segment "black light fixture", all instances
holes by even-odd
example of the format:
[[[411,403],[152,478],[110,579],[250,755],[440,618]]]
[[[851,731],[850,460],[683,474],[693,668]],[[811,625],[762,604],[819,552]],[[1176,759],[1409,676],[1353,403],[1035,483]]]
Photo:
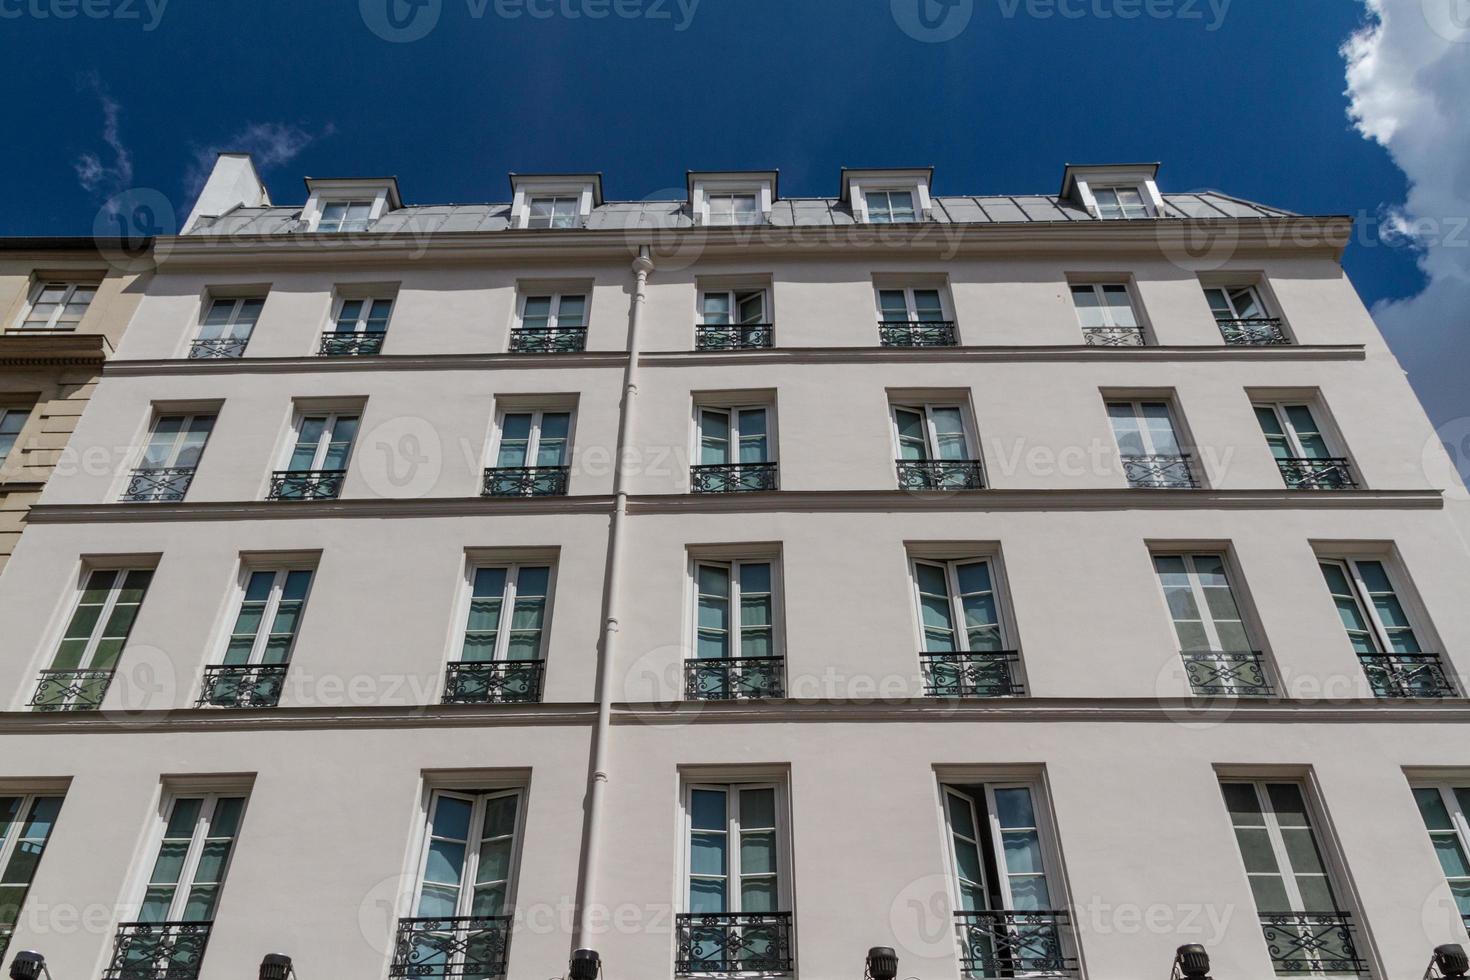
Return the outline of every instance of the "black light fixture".
[[[898,960],[895,950],[890,947],[873,947],[868,951],[867,960],[867,975],[870,980],[896,980],[898,969]]]
[[[1461,944],[1445,944],[1435,948],[1434,953],[1433,964],[1439,971],[1439,976],[1446,978],[1465,978],[1470,971],[1470,960]]]
[[[46,965],[45,957],[37,951],[22,951],[17,953],[12,962],[9,971],[9,977],[13,980],[37,980],[43,976],[49,979],[50,975]]]
[[[1175,962],[1176,968],[1175,975],[1183,980],[1209,980],[1210,958],[1204,946],[1197,944],[1188,944],[1178,948]]]
[[[294,976],[292,958],[286,955],[273,953],[265,955],[259,969],[259,980],[286,980]]]
[[[569,967],[568,980],[597,980],[601,972],[601,964],[599,954],[593,949],[577,949],[572,954]]]

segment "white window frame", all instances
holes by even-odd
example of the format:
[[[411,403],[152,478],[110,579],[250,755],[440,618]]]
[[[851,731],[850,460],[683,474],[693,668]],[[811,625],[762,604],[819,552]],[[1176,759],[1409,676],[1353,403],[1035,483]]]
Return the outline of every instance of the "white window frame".
[[[1425,824],[1425,831],[1433,848],[1436,836],[1453,832],[1463,857],[1470,863],[1470,821],[1456,794],[1456,789],[1470,794],[1470,779],[1442,781],[1411,781],[1411,790],[1428,790],[1436,792],[1445,808],[1451,823],[1451,831],[1433,830]],[[1452,878],[1440,864],[1440,874],[1450,886],[1457,883],[1470,887],[1470,874]],[[3,860],[0,860],[0,867],[4,867]]]
[[[94,290],[93,298],[78,320],[76,327],[68,328],[64,332],[74,332],[79,329],[101,289],[101,281],[93,279],[37,279],[32,285],[26,303],[14,328],[15,332],[26,333],[61,330],[56,325],[61,319],[75,295],[76,291],[81,288],[89,288]],[[25,325],[32,311],[46,289],[55,286],[65,286],[65,295],[44,327]]]
[[[544,418],[545,414],[564,414],[568,416],[567,433],[562,466],[570,466],[572,456],[576,419],[576,407],[519,407],[512,406],[499,409],[496,414],[493,435],[489,449],[489,469],[497,469],[501,445],[504,437],[506,417],[510,415],[530,415],[532,419],[527,445],[525,467],[535,468],[534,460],[538,457]]]
[[[1370,597],[1371,592],[1359,569],[1359,562],[1374,562],[1381,565],[1397,600],[1404,612],[1408,627],[1422,651],[1430,649],[1424,641],[1431,635],[1426,631],[1415,599],[1404,592],[1400,577],[1389,558],[1371,555],[1327,556],[1317,555],[1317,563],[1337,565],[1346,574],[1360,613],[1369,625],[1370,636],[1377,647],[1376,654],[1395,655],[1389,633]],[[1328,595],[1329,602],[1333,597],[1329,590]]]
[[[1096,216],[1101,220],[1137,220],[1155,217],[1155,210],[1146,187],[1140,184],[1124,183],[1095,185],[1088,188],[1096,209]],[[1115,216],[1105,216],[1099,194],[1108,193],[1112,195],[1117,207],[1121,213]],[[1122,200],[1121,193],[1131,190],[1139,199],[1138,208],[1142,210],[1143,214],[1131,215],[1126,212],[1133,205],[1125,205]]]
[[[730,584],[730,593],[727,598],[729,623],[726,659],[762,659],[743,657],[741,644],[742,618],[740,614],[742,589],[741,572],[744,565],[768,565],[770,570],[771,620],[771,653],[769,659],[776,660],[785,658],[784,638],[784,615],[780,562],[777,557],[744,556],[739,558],[695,557],[691,559],[689,571],[690,583],[688,606],[691,613],[690,646],[694,659],[698,659],[699,643],[699,601],[701,594],[699,584],[699,570],[705,566],[721,568],[727,573]]]
[[[704,223],[713,227],[745,227],[763,224],[766,220],[766,213],[762,207],[762,196],[758,188],[724,189],[707,191],[704,196]],[[748,212],[741,212],[734,207],[734,202],[738,199],[750,199],[753,208]],[[729,209],[717,211],[713,205],[716,201],[729,202]],[[751,220],[737,220],[741,214],[748,214]]]
[[[968,406],[960,400],[938,401],[896,400],[890,402],[890,426],[896,460],[902,460],[902,446],[897,413],[902,410],[923,415],[926,444],[926,461],[941,461],[938,449],[938,433],[933,418],[934,411],[938,409],[952,409],[958,412],[961,419],[965,441],[966,461],[979,461],[979,440],[973,428]]]
[[[1234,320],[1248,320],[1257,318],[1243,316],[1231,294],[1232,292],[1247,291],[1261,312],[1259,319],[1275,319],[1272,307],[1265,302],[1264,294],[1256,283],[1207,283],[1202,286],[1203,291],[1216,290],[1222,294]],[[1218,322],[1219,316],[1213,306],[1209,306],[1212,315]],[[1208,295],[1206,298],[1207,305],[1209,305]]]
[[[306,592],[301,601],[301,611],[284,663],[290,663],[305,620],[312,591],[316,586],[317,567],[298,562],[244,564],[236,583],[232,611],[225,624],[222,637],[217,645],[219,653],[215,663],[223,663],[244,603],[251,578],[258,573],[272,573],[274,577],[246,663],[239,666],[256,666],[261,665],[283,594],[285,583],[292,572],[308,572],[310,576]]]
[[[695,223],[704,226],[728,228],[746,228],[768,223],[775,198],[774,177],[751,178],[738,175],[727,176],[713,175],[692,177],[690,208]],[[713,198],[750,197],[754,199],[755,209],[749,222],[716,220],[710,205]]]
[[[525,228],[543,230],[576,228],[582,225],[581,191],[563,190],[538,193],[527,193],[526,198],[526,220]],[[536,223],[540,220],[534,212],[538,202],[551,202],[552,211],[545,224]],[[569,202],[572,208],[569,221],[558,223],[558,206]]]
[[[1287,412],[1287,408],[1303,408],[1307,410],[1317,427],[1316,434],[1320,436],[1326,448],[1329,458],[1344,458],[1335,436],[1323,422],[1323,410],[1310,399],[1276,399],[1272,400],[1251,400],[1252,409],[1264,409],[1272,412],[1287,441],[1293,457],[1297,459],[1309,458],[1300,439],[1298,431]]]
[[[389,303],[389,315],[384,324],[383,333],[387,332],[397,308],[397,300],[395,296],[370,294],[355,295],[339,293],[334,300],[326,333],[360,335],[367,332],[367,328],[370,318],[369,314],[376,303]],[[352,331],[341,330],[339,326],[344,308],[348,302],[361,302],[363,306],[354,322]]]
[[[734,404],[712,403],[695,403],[693,465],[779,465],[779,458],[777,447],[775,406],[773,402],[759,402]],[[755,463],[743,463],[740,459],[740,437],[739,422],[740,412],[760,410],[766,412],[766,459]],[[705,411],[726,414],[728,421],[728,462],[724,464],[706,464],[702,463],[703,429],[703,419]]]
[[[590,326],[591,302],[591,291],[533,290],[522,289],[518,298],[515,329],[526,329],[525,310],[527,302],[533,298],[549,298],[550,302],[546,329],[551,335],[562,329],[561,322],[561,306],[564,299],[580,297],[583,301],[582,325],[576,326],[567,326],[566,330],[588,330]]]
[[[520,571],[525,567],[548,568],[548,574],[544,608],[536,660],[547,661],[557,580],[558,565],[555,561],[548,558],[513,560],[472,560],[467,562],[461,586],[460,610],[456,619],[457,629],[452,636],[447,664],[476,663],[526,663],[534,661],[511,661],[507,659],[512,629],[510,625],[514,612]],[[503,569],[506,573],[505,582],[501,596],[501,611],[496,633],[496,642],[491,661],[463,661],[465,640],[474,593],[475,574],[482,569]]]
[[[922,595],[917,568],[923,564],[944,571],[950,606],[951,625],[957,644],[957,653],[989,651],[972,651],[958,580],[958,568],[963,565],[986,564],[989,574],[1002,652],[1019,652],[1019,641],[1011,620],[1008,602],[1008,588],[998,556],[981,554],[954,558],[942,558],[910,555],[908,571],[920,654],[928,652],[924,630]],[[1023,663],[1012,664],[1014,682],[1024,683]]]
[[[687,912],[692,908],[691,881],[693,877],[690,857],[692,848],[693,820],[692,796],[696,790],[725,792],[726,796],[726,863],[724,880],[726,884],[726,914],[740,914],[743,902],[739,848],[740,822],[739,793],[746,791],[772,790],[773,797],[775,845],[777,865],[777,912],[794,912],[791,888],[792,849],[788,819],[785,784],[781,781],[757,780],[728,782],[688,781],[684,784],[682,824],[680,911]]]
[[[431,789],[425,812],[418,859],[415,885],[407,917],[418,917],[426,881],[425,874],[433,840],[433,826],[440,798],[448,798],[471,804],[470,830],[472,837],[466,843],[465,862],[461,870],[461,884],[454,917],[470,917],[478,873],[480,836],[484,823],[485,811],[490,801],[512,797],[517,799],[515,828],[513,832],[511,861],[506,882],[502,916],[513,916],[520,870],[526,818],[526,791],[521,787],[478,790],[441,788]]]
[[[177,467],[179,455],[192,426],[196,420],[204,418],[212,419],[210,431],[199,451],[199,460],[194,466],[195,471],[201,463],[209,441],[213,437],[214,426],[218,420],[218,411],[211,410],[202,412],[174,411],[161,411],[157,412],[149,428],[147,440],[142,449],[136,469],[168,469]],[[183,422],[168,452],[165,462],[156,467],[143,467],[146,460],[159,424],[164,418],[182,418]]]
[[[66,636],[66,632],[79,608],[92,576],[112,572],[116,576],[100,609],[76,666],[68,669],[82,671],[97,669],[90,666],[93,662],[103,633],[114,611],[129,574],[136,571],[156,572],[156,567],[99,565],[84,567],[80,578],[75,587],[75,594],[60,624],[44,669],[52,669]],[[131,631],[136,625],[136,616],[123,646],[119,652],[119,663],[131,636]],[[152,582],[151,578],[137,609],[139,617]]]
[[[23,418],[22,426],[14,434],[14,440],[9,448],[0,452],[0,464],[5,463],[20,443],[21,437],[34,411],[35,406],[24,407],[16,405],[0,405],[0,424],[11,417],[17,415]]]
[[[359,233],[369,230],[382,215],[386,201],[386,192],[381,192],[375,196],[361,195],[337,195],[315,198],[315,207],[309,219],[309,228],[311,232],[328,233]],[[326,210],[334,205],[341,205],[346,207],[342,221],[337,228],[322,228]],[[347,224],[351,207],[367,206],[368,215],[362,228],[345,228],[340,226]]]
[[[293,421],[291,433],[279,469],[283,472],[321,472],[337,426],[342,418],[355,418],[358,422],[358,431],[354,435],[346,457],[342,464],[341,471],[346,473],[357,448],[358,438],[361,434],[362,408],[346,408],[338,410],[298,410]],[[300,441],[304,422],[312,418],[325,418],[325,422],[321,438],[317,444],[311,466],[306,470],[287,470]]]
[[[1121,443],[1117,443],[1117,432],[1113,424],[1111,408],[1116,405],[1127,405],[1131,407],[1134,419],[1139,423],[1138,429],[1145,451],[1144,456],[1170,456],[1174,455],[1187,456],[1187,444],[1180,427],[1176,407],[1172,399],[1167,397],[1109,397],[1105,399],[1110,429],[1118,446],[1121,458],[1129,458],[1122,451]],[[1178,450],[1178,454],[1160,453],[1154,442],[1153,434],[1147,425],[1147,417],[1143,414],[1142,407],[1146,404],[1162,404],[1166,409],[1171,430]]]
[[[65,792],[16,792],[0,791],[0,795],[19,799],[16,816],[7,834],[0,838],[0,874],[8,870],[16,848],[21,840],[21,834],[37,802],[44,799],[57,799],[64,806]],[[21,900],[16,909],[16,920],[19,925],[25,902],[45,852],[49,847],[60,819],[60,805],[57,816],[42,846],[42,851],[31,871],[31,876],[24,881],[6,882],[7,887],[22,886]],[[0,939],[6,938],[0,933]]]
[[[161,810],[152,837],[152,845],[145,853],[145,858],[135,890],[134,917],[142,911],[151,877],[167,833],[167,828],[175,808],[181,799],[199,798],[203,800],[180,871],[165,921],[172,922],[180,921],[189,898],[205,844],[209,839],[208,832],[213,826],[216,810],[221,799],[242,799],[238,824],[232,846],[220,873],[216,898],[216,915],[234,861],[238,852],[251,797],[250,788],[242,787],[233,789],[213,789],[194,791],[183,789],[169,793]],[[212,923],[214,918],[198,921]]]
[[[861,188],[864,222],[870,224],[907,224],[923,222],[926,217],[926,209],[915,186],[865,186]],[[913,216],[910,220],[898,220],[891,217],[895,212],[892,196],[899,193],[908,194],[911,200]],[[885,206],[878,211],[890,215],[889,220],[879,221],[874,218],[873,198],[883,196]]]
[[[935,292],[938,296],[943,319],[939,322],[955,322],[956,319],[947,289],[942,285],[875,285],[874,298],[878,323],[883,324],[896,324],[902,321],[888,321],[884,319],[885,311],[882,305],[882,293],[903,291],[905,300],[909,324],[933,322],[920,320],[915,295],[916,291]]]
[[[578,203],[577,227],[584,227],[590,217],[596,203],[596,187],[593,179],[530,179],[523,182],[518,178],[513,178],[513,194],[510,217],[511,228],[517,230],[530,230],[531,209],[529,204],[533,198],[561,197],[577,197]]]
[[[707,288],[699,290],[698,299],[698,318],[701,325],[719,327],[737,330],[743,326],[747,327],[759,324],[772,324],[773,320],[770,301],[770,292],[765,286],[753,286],[749,288]],[[712,324],[707,320],[706,299],[713,296],[725,296],[729,305],[730,324]],[[759,295],[761,301],[762,319],[751,324],[744,324],[739,316],[740,299],[749,297]]]
[[[231,309],[223,331],[219,339],[237,340],[243,343],[248,342],[258,324],[258,318],[263,313],[266,297],[258,295],[210,295],[207,302],[202,306],[200,319],[194,340],[217,339],[202,337],[203,332],[208,323],[208,318],[216,306],[223,304],[231,304]],[[238,335],[235,328],[240,324],[240,316],[245,302],[259,300],[262,306],[256,320],[250,323],[250,330],[242,335]]]
[[[1245,653],[1254,652],[1257,645],[1254,628],[1246,616],[1236,584],[1236,578],[1228,553],[1207,549],[1155,551],[1150,552],[1151,559],[1166,558],[1177,558],[1183,561],[1194,601],[1201,616],[1202,628],[1210,645],[1209,651],[1196,652]],[[1232,650],[1224,646],[1216,628],[1215,618],[1207,600],[1196,563],[1198,557],[1216,558],[1220,561],[1231,597],[1237,611],[1249,645],[1246,650]],[[1169,606],[1162,579],[1155,566],[1154,578],[1169,627],[1177,642],[1182,642],[1178,636],[1173,613]]]
[[[1026,779],[986,779],[968,783],[950,776],[940,780],[940,804],[945,837],[945,851],[949,866],[948,880],[953,910],[963,912],[964,904],[960,887],[959,862],[954,843],[956,835],[948,805],[951,795],[968,805],[972,824],[978,834],[982,826],[970,795],[962,791],[966,787],[982,786],[985,794],[986,818],[983,824],[989,840],[975,840],[981,859],[980,870],[984,880],[979,882],[985,899],[984,911],[1016,911],[1006,862],[995,794],[996,790],[1025,789],[1030,795],[1030,799],[1042,864],[1041,876],[1045,881],[1052,909],[1067,909],[1062,883],[1056,871],[1060,866],[1057,841],[1041,786],[1037,781]],[[987,846],[1001,880],[995,883],[1004,901],[1002,909],[991,909],[991,884],[985,859]],[[1070,943],[1063,934],[1063,954],[1070,952]]]
[[[1221,778],[1220,784],[1248,785],[1253,789],[1277,866],[1276,875],[1281,881],[1291,909],[1277,910],[1257,909],[1258,913],[1289,912],[1343,913],[1348,911],[1334,862],[1321,833],[1322,821],[1309,788],[1301,780],[1290,778],[1242,778]],[[1339,908],[1333,909],[1306,909],[1296,879],[1298,874],[1281,835],[1281,825],[1266,787],[1273,784],[1294,785],[1301,795],[1309,822],[1308,827],[1323,865],[1323,877]],[[1249,885],[1250,872],[1244,870],[1244,856],[1237,839],[1234,843]],[[1232,837],[1237,829],[1227,807],[1227,817],[1231,822]]]
[[[1068,282],[1068,294],[1072,301],[1074,312],[1078,319],[1079,327],[1084,333],[1088,331],[1123,332],[1137,332],[1144,341],[1148,339],[1139,302],[1130,283],[1121,280]],[[1076,292],[1080,290],[1091,290],[1096,298],[1104,323],[1098,326],[1090,327],[1082,323],[1082,311],[1076,302]],[[1130,325],[1116,323],[1110,306],[1106,301],[1106,289],[1123,289],[1134,323]]]

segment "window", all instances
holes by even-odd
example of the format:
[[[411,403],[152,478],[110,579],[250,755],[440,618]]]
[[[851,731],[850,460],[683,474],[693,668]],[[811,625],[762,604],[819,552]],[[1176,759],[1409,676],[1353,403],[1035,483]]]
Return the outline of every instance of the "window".
[[[685,796],[686,886],[683,897],[687,913],[678,916],[678,952],[676,974],[695,974],[752,972],[781,973],[791,971],[790,907],[783,800],[778,785],[770,783],[689,784]]]
[[[0,408],[0,462],[4,462],[8,457],[14,446],[30,415],[30,408]]]
[[[891,418],[896,446],[900,489],[924,490],[955,489],[980,489],[985,484],[963,407],[955,404],[916,403],[891,405]]]
[[[54,827],[63,799],[60,795],[12,795],[0,795],[0,958],[3,958],[17,922],[26,896]]]
[[[686,664],[688,697],[704,700],[725,700],[783,696],[783,672],[779,644],[773,562],[767,560],[699,561],[694,562],[694,639],[695,659]]]
[[[1254,286],[1246,286],[1205,288],[1205,295],[1217,321],[1225,321],[1257,319],[1267,317],[1266,310]]]
[[[197,338],[191,346],[190,358],[233,358],[242,356],[265,302],[264,298],[217,298],[211,302]]]
[[[701,323],[697,330],[697,347],[702,350],[765,348],[772,345],[771,319],[767,311],[766,291],[762,289],[728,290],[703,290],[700,303]]]
[[[332,327],[322,338],[320,353],[327,355],[339,355],[376,354],[381,352],[384,336],[387,330],[394,303],[392,298],[344,298],[339,300]]]
[[[586,294],[552,294],[528,295],[522,299],[519,324],[513,332],[511,348],[513,352],[534,353],[574,352],[584,349],[586,339],[587,311]]]
[[[1369,679],[1374,695],[1381,698],[1453,697],[1457,694],[1438,654],[1424,651],[1415,627],[1383,561],[1368,559],[1322,559],[1319,563],[1328,588],[1349,639]]]
[[[708,223],[712,225],[753,225],[762,223],[763,217],[760,207],[758,197],[755,193],[709,193],[704,196],[708,210]]]
[[[1181,451],[1169,403],[1157,400],[1109,401],[1107,408],[1124,467],[1125,474],[1131,486],[1146,488],[1190,488],[1198,486],[1188,456]]]
[[[1324,430],[1318,423],[1310,405],[1274,402],[1254,405],[1255,414],[1269,446],[1289,489],[1350,489],[1356,486],[1347,460],[1333,453]]]
[[[533,411],[505,412],[500,418],[498,428],[498,444],[494,466],[486,476],[485,494],[489,496],[550,496],[566,494],[569,459],[569,442],[572,416],[569,411]]]
[[[556,228],[573,228],[578,225],[580,216],[580,195],[557,195],[555,196],[533,196],[529,198],[529,211],[526,227],[533,229]]]
[[[301,416],[296,425],[296,441],[284,469],[273,476],[270,494],[272,499],[304,500],[337,497],[340,493],[360,420],[357,414],[314,413]]]
[[[776,490],[776,467],[771,435],[771,409],[765,406],[733,407],[700,406],[697,411],[697,430],[698,464],[692,468],[692,486],[695,492],[717,492],[767,490]]]
[[[1024,688],[1019,675],[1019,660],[1002,621],[995,563],[986,558],[940,561],[915,558],[912,562],[913,585],[922,641],[921,659],[927,695],[943,697],[992,697],[1024,694]]]
[[[1222,790],[1265,935],[1278,974],[1362,972],[1364,968],[1355,950],[1348,916],[1341,909],[1317,839],[1301,785],[1293,782],[1223,781]]]
[[[487,792],[468,790],[437,790],[431,795],[412,917],[401,921],[391,976],[489,978],[506,974],[514,891],[519,857],[518,839],[521,825],[522,792],[518,790]]]
[[[23,330],[75,331],[94,298],[99,287],[96,282],[45,281],[33,288],[29,307],[19,327]]]
[[[1090,346],[1143,346],[1146,341],[1133,305],[1128,286],[1124,284],[1073,284],[1070,290],[1086,344]]]
[[[312,569],[248,569],[236,619],[227,639],[221,664],[207,668],[201,705],[228,707],[274,707],[278,702],[313,578]]]
[[[900,288],[879,288],[878,295],[881,340],[884,346],[914,347],[919,346],[953,346],[957,342],[953,322],[946,316],[946,307],[941,289],[904,287]]]
[[[870,223],[901,223],[914,222],[917,218],[914,192],[906,190],[868,190],[864,195],[867,212],[867,218]]]
[[[370,224],[375,202],[370,200],[322,201],[320,215],[315,230],[319,232],[359,232],[366,231]]]
[[[1141,191],[1137,186],[1095,187],[1092,193],[1097,204],[1099,218],[1104,219],[1124,219],[1147,218],[1150,214]]]
[[[99,708],[147,591],[154,572],[143,569],[99,569],[89,572],[50,667],[42,673],[39,685],[31,704],[39,710],[82,710]]]
[[[457,662],[450,665],[444,699],[446,703],[525,702],[539,700],[545,657],[546,631],[552,583],[552,568],[546,564],[471,565],[467,576],[468,612]]]
[[[1203,553],[1193,554],[1154,555],[1153,563],[1178,640],[1187,674],[1194,692],[1201,695],[1262,696],[1272,693],[1260,656],[1254,649],[1234,594],[1224,555]]]
[[[1225,343],[1232,345],[1259,346],[1285,345],[1291,342],[1283,330],[1281,319],[1270,314],[1256,287],[1249,285],[1235,286],[1205,287],[1204,292]]]
[[[1050,976],[1074,974],[1077,961],[1066,954],[1067,942],[1062,936],[1069,918],[1054,894],[1049,870],[1054,862],[1039,820],[1033,786],[1023,783],[988,783],[972,785],[944,785],[942,790],[963,975],[970,977],[994,977],[1040,973]]]
[[[1470,826],[1466,815],[1470,808],[1470,787],[1440,784],[1429,786],[1418,786],[1413,789],[1415,799],[1459,912],[1465,922],[1470,923],[1470,844]]]
[[[139,465],[131,477],[123,499],[130,502],[177,502],[183,500],[191,483],[216,420],[213,414],[161,415],[156,421]]]

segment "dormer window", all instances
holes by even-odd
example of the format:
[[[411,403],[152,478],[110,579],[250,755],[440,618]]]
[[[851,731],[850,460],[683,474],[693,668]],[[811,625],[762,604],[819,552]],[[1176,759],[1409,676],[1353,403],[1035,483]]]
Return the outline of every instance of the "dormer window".
[[[841,185],[841,202],[850,206],[855,220],[859,223],[882,224],[897,224],[923,222],[928,218],[932,207],[930,191],[932,173],[930,169],[884,170],[851,170],[843,169]]]
[[[580,214],[580,195],[542,195],[531,197],[529,203],[529,211],[526,228],[572,228],[578,226]]]
[[[1165,205],[1157,184],[1158,164],[1108,164],[1104,165],[1069,165],[1065,171],[1060,197],[1061,202],[1081,208],[1099,220],[1130,220],[1166,217]]]
[[[324,202],[321,215],[316,230],[323,232],[358,232],[367,230],[370,223],[373,209],[373,201],[334,201]]]
[[[760,223],[761,215],[756,194],[725,193],[709,195],[708,200],[708,223],[712,225],[751,225]]]
[[[778,173],[774,171],[749,172],[690,172],[687,176],[690,212],[696,224],[712,226],[755,226],[767,223],[777,192]]]
[[[866,192],[866,200],[868,221],[872,223],[892,223],[913,222],[916,218],[913,192],[881,190]]]
[[[369,230],[375,222],[386,214],[403,207],[395,178],[307,178],[306,183],[309,195],[301,215],[301,225],[304,230],[315,233],[360,233]]]
[[[1092,191],[1097,204],[1098,216],[1103,219],[1133,219],[1150,217],[1143,195],[1137,186],[1116,186],[1114,187],[1099,187]]]
[[[601,176],[597,174],[529,175],[511,174],[512,185],[511,228],[516,229],[567,229],[585,227],[594,208],[602,204]]]

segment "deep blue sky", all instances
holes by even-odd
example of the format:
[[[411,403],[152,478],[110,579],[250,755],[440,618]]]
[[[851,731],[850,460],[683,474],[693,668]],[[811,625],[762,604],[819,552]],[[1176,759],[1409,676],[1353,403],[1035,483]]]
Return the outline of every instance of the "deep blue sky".
[[[156,188],[187,212],[189,169],[200,149],[227,147],[251,124],[285,124],[315,137],[296,158],[265,172],[277,202],[300,202],[303,175],[397,174],[409,203],[505,200],[507,171],[602,170],[609,198],[637,199],[683,185],[684,170],[779,167],[787,195],[834,194],[840,166],[933,164],[939,193],[1054,192],[1064,162],[1162,160],[1165,191],[1211,188],[1303,212],[1363,214],[1370,226],[1381,205],[1402,201],[1406,182],[1382,149],[1363,140],[1348,124],[1340,45],[1364,20],[1357,0],[1233,0],[1217,31],[1209,0],[1196,0],[1200,19],[1032,17],[1024,0],[976,0],[970,25],[953,41],[926,44],[901,31],[888,0],[700,0],[686,31],[677,0],[601,0],[663,7],[671,19],[499,17],[495,0],[445,0],[436,30],[412,43],[387,43],[368,29],[357,0],[170,0],[154,31],[145,0],[84,0],[98,5],[126,3],[140,19],[38,18],[28,12],[83,0],[0,0],[0,42],[8,85],[0,116],[12,136],[2,164],[9,193],[0,234],[89,234],[109,181],[91,193],[79,185],[75,162],[86,152],[116,164],[104,135],[103,92],[117,105],[118,137],[131,155],[131,187]],[[1421,278],[1409,252],[1370,244],[1353,246],[1346,265],[1367,301],[1417,292]],[[1117,9],[1117,0],[1069,0],[1080,9]],[[512,0],[582,6],[594,0]]]

